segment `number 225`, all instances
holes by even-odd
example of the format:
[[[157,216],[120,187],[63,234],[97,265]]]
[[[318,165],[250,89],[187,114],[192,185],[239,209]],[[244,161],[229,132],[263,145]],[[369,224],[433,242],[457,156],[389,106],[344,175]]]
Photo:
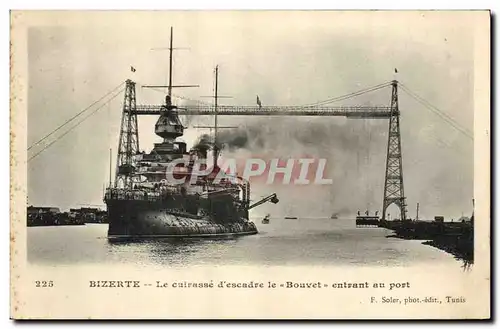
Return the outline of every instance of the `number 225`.
[[[52,287],[54,286],[53,281],[35,281],[35,286],[38,287],[44,287],[42,288],[48,287]]]

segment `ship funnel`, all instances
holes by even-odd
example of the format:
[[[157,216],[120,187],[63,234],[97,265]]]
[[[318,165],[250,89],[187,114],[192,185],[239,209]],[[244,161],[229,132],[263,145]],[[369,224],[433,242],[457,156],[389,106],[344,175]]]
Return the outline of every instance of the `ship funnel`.
[[[207,158],[207,150],[205,149],[198,149],[198,153],[200,158],[205,159]]]

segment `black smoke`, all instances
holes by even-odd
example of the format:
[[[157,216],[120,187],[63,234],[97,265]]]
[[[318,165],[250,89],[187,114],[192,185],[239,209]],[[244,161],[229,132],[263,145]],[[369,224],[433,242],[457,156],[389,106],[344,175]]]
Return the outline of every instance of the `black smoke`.
[[[213,144],[211,136],[207,134],[202,134],[204,135],[199,136],[197,140],[192,148],[194,150],[204,151],[205,152],[212,149],[213,148]]]
[[[333,185],[312,185],[308,186],[280,185],[262,185],[252,184],[254,193],[278,193],[281,201],[279,205],[264,205],[261,211],[274,213],[279,212],[284,215],[321,216],[330,216],[333,212],[345,217],[354,214],[361,209],[378,210],[382,200],[385,154],[387,143],[387,120],[349,120],[341,118],[276,118],[250,119],[238,129],[219,131],[217,140],[220,146],[224,145],[223,157],[236,157],[240,155],[273,158],[293,158],[298,159],[304,156],[327,159],[327,166],[324,177],[333,179]]]

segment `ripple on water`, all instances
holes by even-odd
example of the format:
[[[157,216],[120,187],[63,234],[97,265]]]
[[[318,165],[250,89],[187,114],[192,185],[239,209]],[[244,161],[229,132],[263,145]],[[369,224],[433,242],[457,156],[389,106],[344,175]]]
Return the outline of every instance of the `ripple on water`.
[[[106,239],[107,225],[97,224],[81,226],[53,227],[28,227],[28,259],[29,263],[46,264],[105,263],[182,266],[201,265],[338,265],[365,266],[408,266],[420,262],[457,262],[453,257],[440,250],[424,245],[419,241],[411,241],[389,238],[390,232],[384,229],[356,229],[351,221],[313,220],[272,220],[270,225],[258,225],[260,234],[233,238],[213,239],[151,240],[120,242],[110,242]]]

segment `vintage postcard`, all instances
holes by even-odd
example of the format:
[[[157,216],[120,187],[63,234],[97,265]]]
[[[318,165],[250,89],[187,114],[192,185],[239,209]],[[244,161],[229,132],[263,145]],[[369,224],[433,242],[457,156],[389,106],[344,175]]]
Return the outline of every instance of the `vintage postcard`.
[[[490,15],[487,11],[11,11],[11,317],[15,319],[489,319],[490,308]]]

